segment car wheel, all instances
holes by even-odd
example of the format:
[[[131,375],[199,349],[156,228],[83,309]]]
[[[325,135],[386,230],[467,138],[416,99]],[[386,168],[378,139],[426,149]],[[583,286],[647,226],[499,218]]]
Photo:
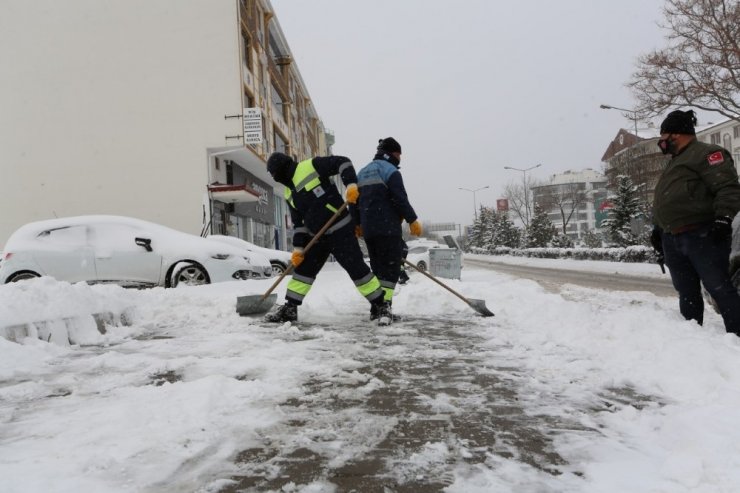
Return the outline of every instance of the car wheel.
[[[7,283],[15,282],[32,279],[40,277],[40,275],[32,271],[21,271],[15,273],[9,277]]]
[[[182,285],[189,286],[197,286],[211,283],[210,282],[206,271],[201,265],[191,263],[180,266],[176,269],[171,278],[171,287],[177,287]]]
[[[420,271],[424,272],[427,270],[427,266],[425,262],[424,261],[420,261],[419,263],[418,261],[417,267]]]
[[[277,262],[271,262],[273,276],[280,276],[285,271],[286,267],[286,266],[281,263]]]

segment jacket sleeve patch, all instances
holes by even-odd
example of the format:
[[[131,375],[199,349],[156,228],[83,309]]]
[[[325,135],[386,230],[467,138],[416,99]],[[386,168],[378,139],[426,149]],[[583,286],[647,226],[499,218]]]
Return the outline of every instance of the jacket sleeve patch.
[[[718,151],[711,154],[707,157],[707,160],[710,166],[712,166],[720,164],[724,161],[724,157],[722,151]]]

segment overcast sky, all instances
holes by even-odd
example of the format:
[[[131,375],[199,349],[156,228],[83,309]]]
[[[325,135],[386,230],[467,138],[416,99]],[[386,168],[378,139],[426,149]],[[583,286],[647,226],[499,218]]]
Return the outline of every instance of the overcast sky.
[[[632,128],[633,124],[618,111],[599,109],[602,103],[631,109],[635,101],[624,84],[631,76],[637,56],[665,44],[660,0],[598,0],[522,1],[462,0],[455,2],[436,0],[270,0],[319,115],[326,127],[336,134],[334,154],[350,156],[358,170],[372,159],[379,137],[394,136],[403,147],[402,171],[411,202],[421,219],[471,224],[473,216],[473,194],[457,188],[491,187],[474,194],[478,204],[494,205],[507,182],[523,179],[520,172],[503,169],[506,165],[523,169],[542,163],[532,176],[541,180],[564,170],[601,169],[601,155],[620,127]]]

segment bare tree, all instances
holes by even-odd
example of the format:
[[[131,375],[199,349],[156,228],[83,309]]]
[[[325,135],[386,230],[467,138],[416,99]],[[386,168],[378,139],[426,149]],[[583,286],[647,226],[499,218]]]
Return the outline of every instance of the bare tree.
[[[530,176],[525,176],[524,180],[516,182],[509,182],[504,189],[503,197],[509,200],[509,209],[513,211],[518,218],[527,230],[532,215],[533,207],[533,194],[531,191],[532,188],[537,186],[538,182]]]
[[[686,106],[719,113],[729,118],[738,120],[740,113],[740,3],[736,0],[666,0],[664,11],[665,22],[661,27],[667,30],[668,47],[653,51],[639,58],[637,69],[628,85],[633,91],[638,101],[637,111],[643,116],[655,116],[675,107]]]
[[[562,235],[567,234],[567,227],[574,214],[583,207],[587,199],[584,183],[563,183],[561,184],[541,186],[538,193],[537,204],[544,210],[548,211],[557,209],[560,213],[562,224]]]

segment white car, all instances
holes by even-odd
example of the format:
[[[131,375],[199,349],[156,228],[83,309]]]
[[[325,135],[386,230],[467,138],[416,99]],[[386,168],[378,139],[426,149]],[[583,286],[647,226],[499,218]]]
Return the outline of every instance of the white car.
[[[278,276],[284,272],[291,262],[291,253],[280,250],[261,247],[242,239],[233,236],[217,235],[209,235],[208,238],[217,241],[223,242],[232,246],[245,249],[251,252],[262,254],[268,258],[272,267],[273,275]]]
[[[69,282],[115,283],[127,286],[153,286],[174,287],[180,285],[197,285],[218,282],[271,277],[272,271],[269,260],[258,254],[252,254],[225,244],[174,230],[160,225],[128,217],[95,215],[64,218],[35,222],[24,225],[11,235],[4,247],[3,261],[0,265],[0,284],[45,276]]]
[[[430,260],[429,259],[429,248],[442,248],[446,246],[434,241],[420,239],[418,240],[412,240],[407,242],[409,250],[407,256],[407,260],[414,265],[421,271],[426,271],[429,267]]]

